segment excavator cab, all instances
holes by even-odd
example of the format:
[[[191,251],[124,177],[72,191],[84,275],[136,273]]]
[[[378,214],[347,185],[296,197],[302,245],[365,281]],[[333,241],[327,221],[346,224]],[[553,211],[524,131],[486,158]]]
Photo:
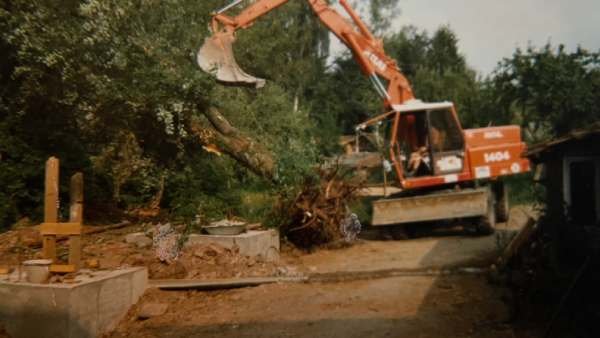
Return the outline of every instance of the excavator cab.
[[[406,185],[415,184],[419,185],[426,184],[427,178],[444,176],[461,173],[466,169],[465,156],[465,143],[464,134],[452,103],[448,102],[434,103],[427,103],[417,100],[411,100],[404,104],[395,106],[394,111],[376,118],[363,124],[358,128],[363,130],[369,126],[385,124],[387,132],[384,137],[387,141],[382,152],[392,166],[399,181]]]
[[[429,136],[434,175],[442,175],[455,174],[463,171],[465,166],[464,162],[465,158],[465,144],[464,135],[458,119],[452,107],[451,109],[445,109],[431,110],[427,112]]]
[[[465,143],[461,128],[451,109],[444,109],[424,110],[406,113],[400,116],[398,142],[403,152],[403,170],[407,178],[415,177],[445,175],[458,173],[464,169],[464,151]]]

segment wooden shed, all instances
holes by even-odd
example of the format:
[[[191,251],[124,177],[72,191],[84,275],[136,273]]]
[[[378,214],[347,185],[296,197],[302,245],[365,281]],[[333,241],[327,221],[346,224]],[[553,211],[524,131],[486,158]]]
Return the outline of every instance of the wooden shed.
[[[535,165],[535,179],[545,187],[546,215],[556,220],[562,220],[566,223],[587,226],[600,224],[600,123],[596,123],[588,128],[573,131],[564,137],[534,146],[529,149],[528,156]]]

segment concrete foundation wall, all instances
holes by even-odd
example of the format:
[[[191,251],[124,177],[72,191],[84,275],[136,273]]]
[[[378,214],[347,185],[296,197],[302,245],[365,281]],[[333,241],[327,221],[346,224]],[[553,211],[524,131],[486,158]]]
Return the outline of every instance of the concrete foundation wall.
[[[265,231],[249,231],[240,235],[230,236],[202,235],[193,234],[189,236],[186,246],[201,245],[216,244],[229,249],[238,248],[241,255],[256,257],[265,261],[275,261],[279,260],[280,243],[278,231],[273,230]]]
[[[147,270],[143,268],[133,268],[108,272],[73,285],[61,284],[35,284],[0,282],[0,320],[10,335],[14,338],[20,338],[97,337],[114,329],[132,305],[136,303],[146,289],[147,283]]]

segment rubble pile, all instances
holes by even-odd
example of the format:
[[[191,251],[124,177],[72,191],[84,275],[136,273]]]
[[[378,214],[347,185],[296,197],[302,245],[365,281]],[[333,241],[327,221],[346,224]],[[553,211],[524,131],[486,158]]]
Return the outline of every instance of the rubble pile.
[[[83,236],[83,246],[84,268],[92,271],[117,269],[138,266],[148,267],[150,279],[216,279],[221,278],[273,276],[278,274],[279,264],[263,262],[258,259],[241,255],[237,248],[229,249],[214,244],[208,245],[183,246],[182,240],[183,227],[178,225],[131,224],[126,227]],[[11,272],[24,260],[41,258],[41,250],[36,247],[40,236],[36,227],[24,227],[0,234],[0,268]],[[62,244],[57,249],[59,259],[67,258],[68,252]],[[61,278],[52,282],[64,282]]]

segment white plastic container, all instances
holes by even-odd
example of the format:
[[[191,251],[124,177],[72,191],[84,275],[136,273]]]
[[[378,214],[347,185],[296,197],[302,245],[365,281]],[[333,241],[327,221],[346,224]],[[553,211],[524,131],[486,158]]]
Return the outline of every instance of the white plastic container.
[[[46,259],[41,259],[39,260],[31,260],[23,262],[24,270],[26,274],[27,282],[39,284],[47,282],[50,276],[50,265],[52,264],[52,260]]]

